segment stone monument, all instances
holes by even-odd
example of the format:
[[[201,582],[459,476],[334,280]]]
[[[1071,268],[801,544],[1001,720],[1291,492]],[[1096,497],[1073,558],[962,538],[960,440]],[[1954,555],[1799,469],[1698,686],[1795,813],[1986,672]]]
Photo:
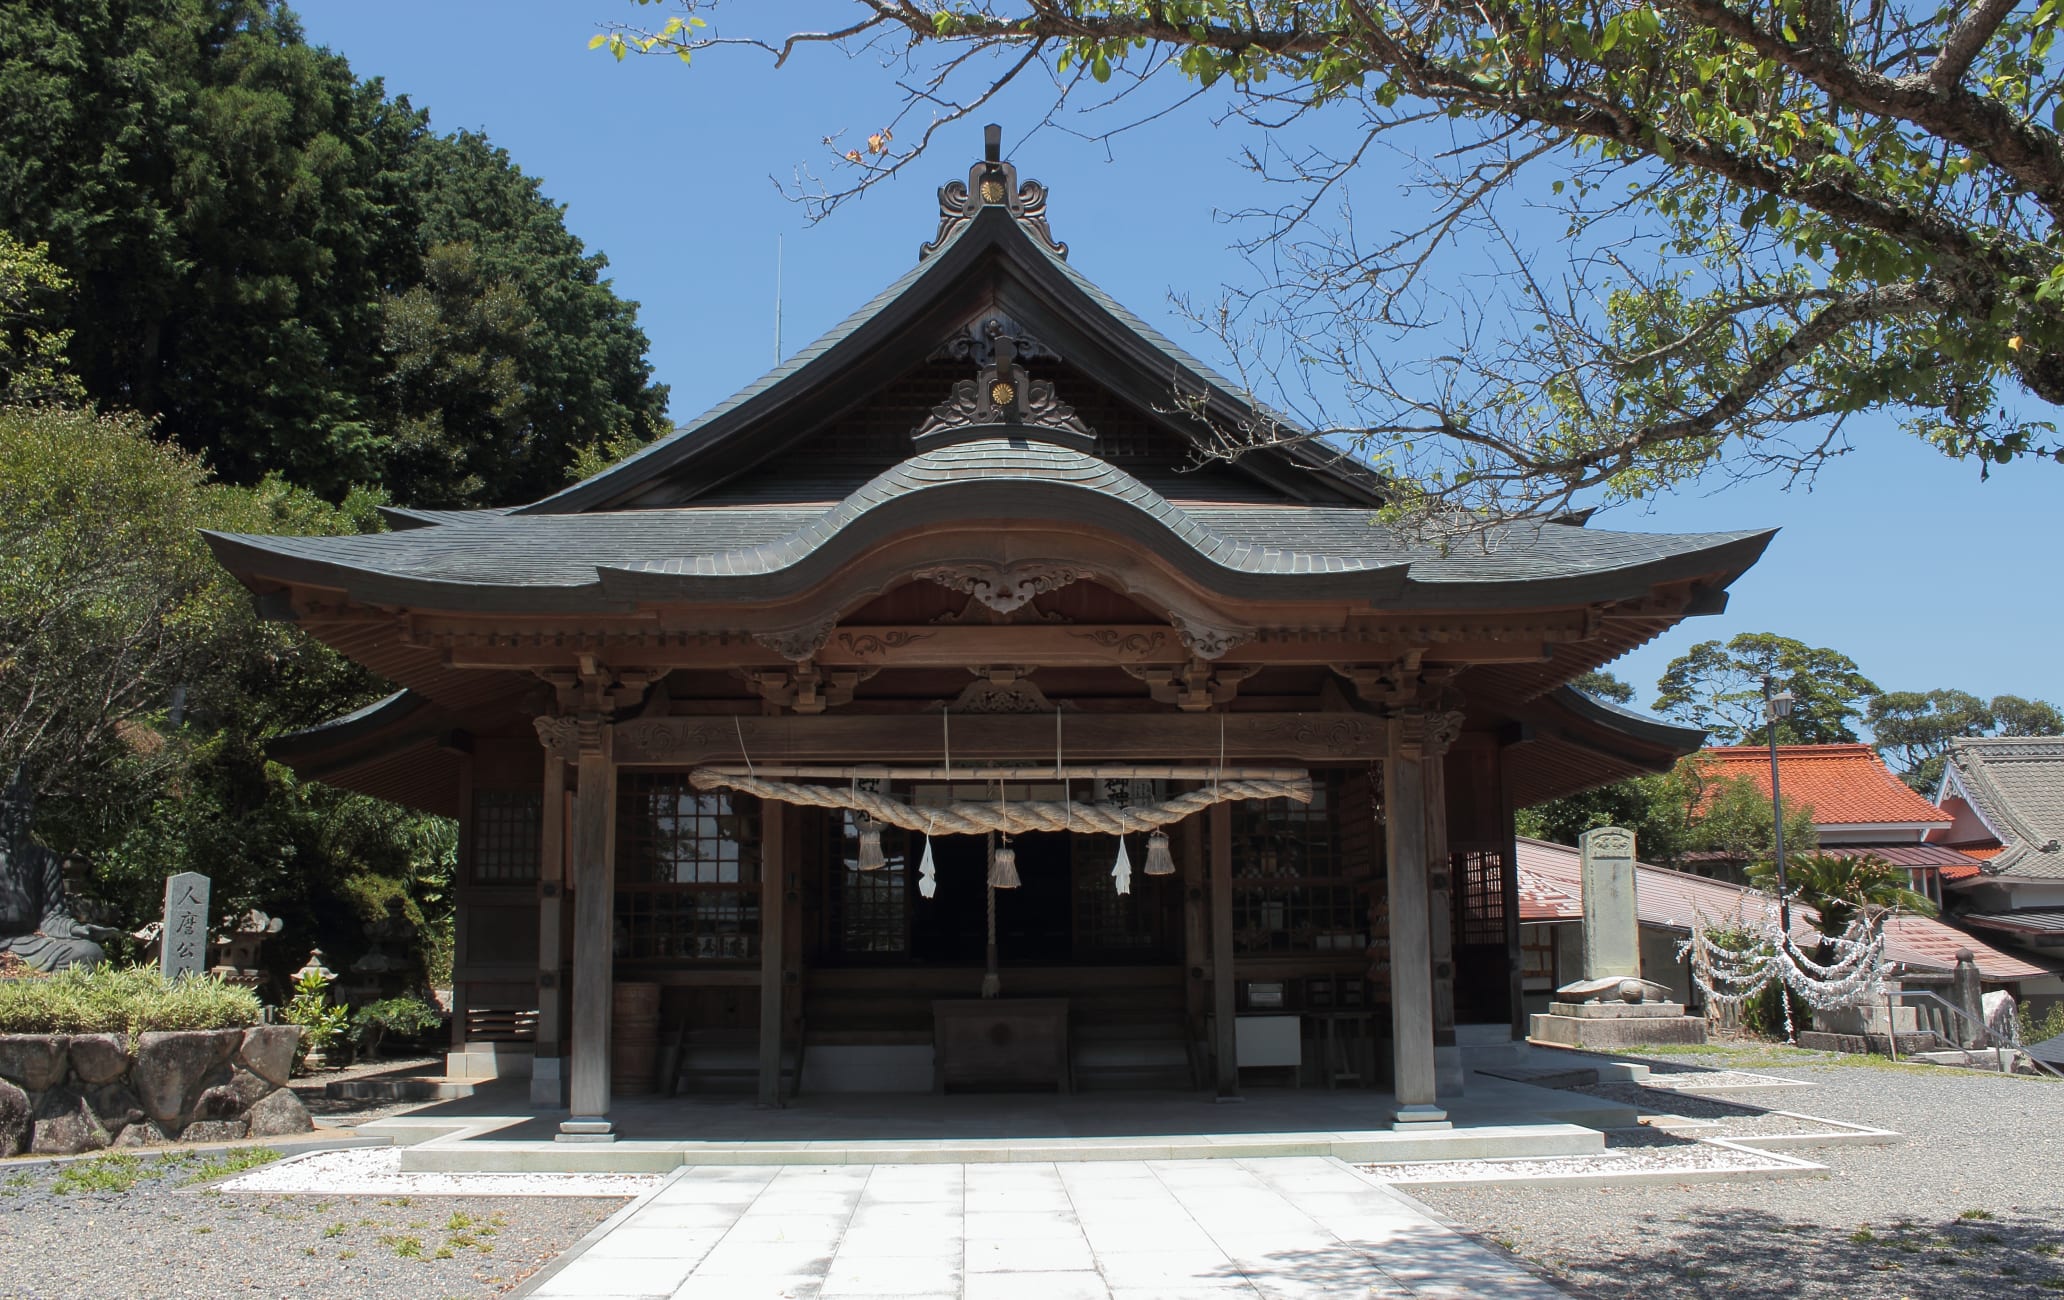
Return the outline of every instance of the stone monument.
[[[1559,988],[1548,1012],[1531,1016],[1530,1041],[1544,1045],[1608,1050],[1633,1045],[1705,1042],[1706,1020],[1685,1015],[1685,1005],[1669,1000],[1669,989],[1641,976],[1634,833],[1619,827],[1600,827],[1580,836],[1584,977]]]
[[[47,849],[33,842],[30,833],[34,807],[33,795],[19,771],[0,801],[0,950],[41,971],[53,971],[76,965],[95,966],[105,959],[99,940],[118,932],[84,922],[73,915],[66,896],[62,862]]]
[[[205,967],[208,948],[207,910],[211,886],[209,877],[188,871],[167,878],[161,936],[160,970],[167,982],[185,975],[199,975]]]

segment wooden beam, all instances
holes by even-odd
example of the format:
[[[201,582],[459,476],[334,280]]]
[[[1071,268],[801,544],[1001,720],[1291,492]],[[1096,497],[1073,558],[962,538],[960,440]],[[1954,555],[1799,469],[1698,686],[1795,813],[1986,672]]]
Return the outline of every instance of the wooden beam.
[[[783,955],[787,928],[784,916],[788,867],[786,824],[787,804],[763,805],[761,819],[760,974],[758,1106],[773,1107],[781,1106],[780,1077],[783,1040]]]
[[[1445,752],[1428,751],[1421,766],[1424,796],[1429,954],[1432,974],[1433,1040],[1436,1048],[1452,1049],[1456,1045],[1455,1022],[1454,896],[1449,838]]]
[[[1232,839],[1230,805],[1222,802],[1209,809],[1213,995],[1217,1096],[1222,1101],[1240,1098],[1236,1044],[1232,899]]]
[[[1053,667],[1152,665],[1180,668],[1193,657],[1172,627],[1124,624],[1107,626],[1046,625],[859,627],[838,629],[813,651],[812,661],[822,669],[946,667],[1005,662]],[[538,670],[570,665],[581,652],[656,669],[753,667],[786,668],[793,661],[742,633],[677,633],[631,628],[612,635],[587,631],[502,631],[491,627],[420,634],[428,648],[440,651],[448,668]],[[1221,658],[1226,665],[1317,664],[1393,657],[1409,649],[1421,649],[1428,664],[1531,663],[1547,660],[1551,644],[1576,639],[1557,627],[1515,626],[1508,635],[1476,626],[1448,636],[1436,626],[1410,629],[1433,639],[1374,631],[1332,630],[1276,633],[1239,643]]]
[[[684,766],[716,762],[864,764],[878,762],[941,763],[949,736],[954,766],[1038,762],[1055,752],[1055,724],[1052,715],[804,716],[685,715],[643,719],[617,724],[613,750],[622,765]],[[1302,766],[1368,762],[1383,756],[1385,730],[1383,720],[1362,713],[1239,713],[1209,714],[1067,714],[1062,742],[1069,762],[1192,760],[1233,764],[1278,763]],[[575,744],[574,730],[563,717],[538,719],[540,738],[564,755]]]

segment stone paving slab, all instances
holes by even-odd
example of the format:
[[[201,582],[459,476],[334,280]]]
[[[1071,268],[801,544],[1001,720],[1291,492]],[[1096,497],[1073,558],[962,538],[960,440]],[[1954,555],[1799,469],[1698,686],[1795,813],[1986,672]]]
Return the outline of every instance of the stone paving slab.
[[[1416,1203],[1331,1156],[1256,1159],[842,1166],[775,1165],[686,1167],[606,1232],[515,1293],[544,1300],[755,1300],[880,1300],[1073,1300],[1306,1300],[1310,1298],[1559,1300],[1564,1291],[1431,1216]]]

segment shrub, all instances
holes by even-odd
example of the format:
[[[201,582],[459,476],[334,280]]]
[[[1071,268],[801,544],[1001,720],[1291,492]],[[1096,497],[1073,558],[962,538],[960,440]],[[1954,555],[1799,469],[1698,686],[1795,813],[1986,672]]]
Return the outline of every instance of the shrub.
[[[372,1057],[388,1037],[413,1040],[443,1024],[443,1015],[435,1005],[416,997],[399,997],[372,1002],[360,1008],[353,1017],[351,1035],[362,1053]]]
[[[294,995],[282,1009],[282,1018],[303,1030],[297,1047],[296,1070],[303,1068],[309,1051],[326,1052],[341,1039],[349,1027],[350,1013],[347,1008],[329,1004],[329,989],[331,979],[319,972],[305,969],[296,980]]]
[[[212,976],[195,975],[168,982],[154,966],[72,968],[45,977],[0,979],[0,1033],[125,1033],[131,1038],[148,1031],[217,1029],[254,1025],[261,1021],[261,1006],[253,991],[225,984]]]
[[[2021,1039],[2024,1044],[2036,1044],[2064,1034],[2064,1000],[2049,1005],[2043,1013],[2038,1014],[2027,1006],[2017,1007],[2017,1013],[2020,1023]]]

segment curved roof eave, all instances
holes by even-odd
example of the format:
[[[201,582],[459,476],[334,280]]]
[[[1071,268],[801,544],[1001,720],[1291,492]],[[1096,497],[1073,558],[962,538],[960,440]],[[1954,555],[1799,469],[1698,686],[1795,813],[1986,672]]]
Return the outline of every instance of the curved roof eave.
[[[1702,747],[1708,733],[1705,729],[1678,725],[1591,695],[1574,686],[1564,684],[1541,698],[1567,710],[1583,721],[1638,742],[1673,751],[1683,757]]]
[[[427,698],[411,690],[403,689],[352,712],[299,730],[283,733],[268,741],[265,748],[268,756],[282,762],[289,762],[370,738],[415,716],[432,704]]]

